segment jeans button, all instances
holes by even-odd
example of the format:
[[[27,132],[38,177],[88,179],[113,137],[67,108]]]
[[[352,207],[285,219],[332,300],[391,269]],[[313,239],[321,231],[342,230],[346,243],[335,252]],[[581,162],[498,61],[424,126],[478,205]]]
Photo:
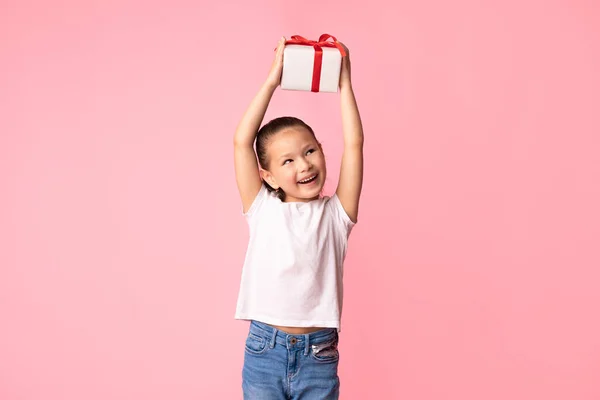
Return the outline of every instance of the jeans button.
[[[290,342],[293,346],[294,345],[297,343],[297,339],[294,337],[293,336],[290,340]]]

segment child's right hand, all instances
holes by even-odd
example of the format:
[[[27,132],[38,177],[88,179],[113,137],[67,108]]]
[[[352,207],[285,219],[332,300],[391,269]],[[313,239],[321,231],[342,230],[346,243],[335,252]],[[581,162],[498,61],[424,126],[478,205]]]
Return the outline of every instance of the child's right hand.
[[[286,37],[282,37],[280,40],[276,49],[276,53],[266,82],[270,87],[275,88],[280,84],[283,67],[283,52],[285,45]]]

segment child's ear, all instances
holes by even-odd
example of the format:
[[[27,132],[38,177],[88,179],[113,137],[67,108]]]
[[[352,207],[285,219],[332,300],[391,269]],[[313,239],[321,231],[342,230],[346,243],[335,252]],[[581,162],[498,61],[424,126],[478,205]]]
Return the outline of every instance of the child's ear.
[[[272,188],[276,190],[279,189],[279,184],[278,186],[273,176],[269,171],[262,169],[260,169],[260,174],[263,180],[269,184]]]

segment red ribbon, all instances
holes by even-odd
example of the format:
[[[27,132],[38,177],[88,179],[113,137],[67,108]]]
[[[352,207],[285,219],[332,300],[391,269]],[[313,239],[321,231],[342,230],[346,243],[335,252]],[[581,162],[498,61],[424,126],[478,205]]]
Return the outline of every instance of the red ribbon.
[[[325,47],[334,48],[338,48],[342,56],[345,57],[346,53],[344,47],[339,43],[335,37],[328,34],[322,34],[317,41],[309,40],[301,36],[295,35],[285,42],[285,44],[292,44],[313,46],[315,50],[314,64],[313,67],[312,83],[311,92],[319,92],[320,86],[320,80],[322,65],[323,52],[322,48]],[[334,41],[329,41],[330,38]]]

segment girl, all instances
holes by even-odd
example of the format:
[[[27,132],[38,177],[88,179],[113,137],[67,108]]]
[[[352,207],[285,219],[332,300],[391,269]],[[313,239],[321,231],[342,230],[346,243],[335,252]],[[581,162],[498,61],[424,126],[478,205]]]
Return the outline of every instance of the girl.
[[[349,53],[343,58],[340,81],[341,108],[344,142],[344,148],[338,185],[335,194],[329,198],[320,196],[327,174],[323,149],[309,126],[297,118],[285,117],[274,119],[258,130],[271,98],[281,79],[285,38],[281,38],[269,75],[238,125],[234,139],[234,159],[237,183],[245,215],[250,229],[250,238],[243,269],[235,318],[252,321],[246,341],[242,383],[244,399],[268,400],[273,399],[339,399],[338,356],[337,348],[342,306],[342,277],[348,237],[357,219],[363,172],[363,134],[361,122],[351,83]],[[256,155],[252,147],[256,141]]]

